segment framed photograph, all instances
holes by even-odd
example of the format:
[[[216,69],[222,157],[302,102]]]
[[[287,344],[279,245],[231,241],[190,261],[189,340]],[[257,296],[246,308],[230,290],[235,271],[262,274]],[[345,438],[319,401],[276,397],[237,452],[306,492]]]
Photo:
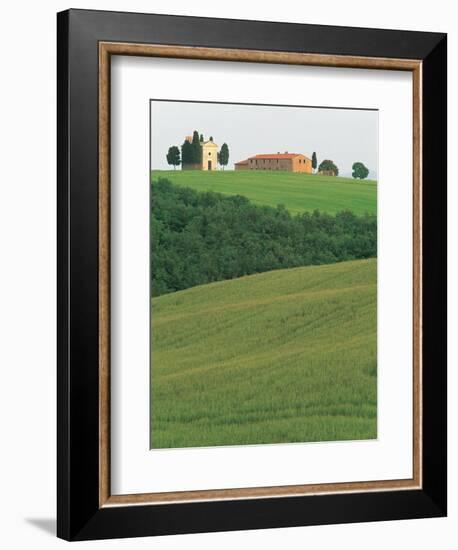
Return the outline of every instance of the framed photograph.
[[[445,516],[446,506],[446,44],[445,34],[78,10],[58,13],[58,537],[77,540]]]

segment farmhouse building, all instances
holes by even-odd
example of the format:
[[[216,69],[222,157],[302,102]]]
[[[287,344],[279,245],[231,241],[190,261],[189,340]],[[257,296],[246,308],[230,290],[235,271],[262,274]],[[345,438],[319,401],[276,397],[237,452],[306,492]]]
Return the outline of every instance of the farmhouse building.
[[[182,165],[182,169],[187,170],[202,170],[206,171],[211,170],[218,170],[218,145],[211,140],[201,142],[202,154],[202,158],[201,163],[195,163],[191,164],[183,163]],[[186,136],[185,140],[192,144],[192,136]]]
[[[259,154],[248,158],[248,159],[235,163],[235,170],[258,170],[281,171],[312,173],[312,163],[311,159],[302,154],[292,153],[284,152],[286,153],[266,154]]]

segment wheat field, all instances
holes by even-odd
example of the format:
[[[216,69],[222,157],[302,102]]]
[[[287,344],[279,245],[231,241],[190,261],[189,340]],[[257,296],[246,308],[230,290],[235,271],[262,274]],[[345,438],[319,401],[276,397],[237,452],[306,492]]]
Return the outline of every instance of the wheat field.
[[[374,214],[377,210],[377,183],[373,180],[358,180],[350,178],[315,175],[287,172],[253,171],[209,171],[191,170],[161,171],[153,170],[152,175],[153,180],[163,177],[178,185],[192,188],[199,191],[213,191],[228,195],[242,195],[248,198],[253,204],[276,207],[278,204],[282,204],[293,214],[317,210],[332,214],[345,210],[351,210],[355,215]]]
[[[279,270],[195,287],[152,299],[151,448],[159,448],[372,439],[377,437],[376,403],[377,387],[376,346],[376,258],[325,265]]]

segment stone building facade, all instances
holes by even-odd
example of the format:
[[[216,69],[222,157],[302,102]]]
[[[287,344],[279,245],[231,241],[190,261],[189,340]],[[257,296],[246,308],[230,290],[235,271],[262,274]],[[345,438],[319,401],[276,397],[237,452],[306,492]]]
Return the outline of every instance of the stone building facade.
[[[311,159],[302,154],[292,153],[284,152],[286,153],[266,154],[259,154],[248,158],[248,159],[235,163],[235,170],[257,170],[280,171],[312,173],[312,163]]]
[[[211,140],[202,143],[202,165],[201,169],[205,171],[210,171],[218,169],[218,160],[217,156],[218,150],[218,145]]]

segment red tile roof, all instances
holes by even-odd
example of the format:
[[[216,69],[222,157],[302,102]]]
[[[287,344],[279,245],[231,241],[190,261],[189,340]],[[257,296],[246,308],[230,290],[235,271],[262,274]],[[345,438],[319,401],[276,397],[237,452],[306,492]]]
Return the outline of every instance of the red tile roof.
[[[245,159],[247,160],[243,160],[235,163],[237,165],[244,165],[249,163],[249,159]]]
[[[298,156],[306,156],[301,154],[295,153],[278,153],[276,154],[259,154],[249,158],[252,159],[290,159],[294,158]]]

